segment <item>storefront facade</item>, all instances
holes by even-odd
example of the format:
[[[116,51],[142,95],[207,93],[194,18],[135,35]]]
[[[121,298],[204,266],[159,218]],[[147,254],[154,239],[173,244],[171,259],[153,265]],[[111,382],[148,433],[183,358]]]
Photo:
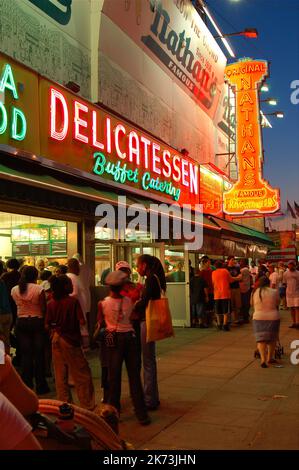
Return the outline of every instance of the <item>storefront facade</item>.
[[[0,90],[4,98],[1,102],[0,139],[0,174],[1,182],[0,223],[1,255],[3,259],[13,256],[25,258],[26,262],[34,263],[38,257],[47,258],[49,263],[56,261],[63,263],[75,253],[81,252],[94,273],[94,305],[106,290],[100,287],[102,274],[106,269],[112,269],[118,260],[125,259],[132,265],[135,277],[136,258],[141,254],[146,253],[159,257],[165,266],[169,283],[169,296],[176,325],[189,326],[189,262],[197,267],[200,254],[208,254],[215,258],[231,254],[242,257],[261,258],[265,253],[269,240],[263,235],[222,219],[221,199],[223,188],[230,183],[204,167],[200,168],[197,163],[139,128],[100,107],[83,100],[59,85],[51,82],[3,55],[0,59],[2,72]],[[168,240],[157,238],[147,227],[132,233],[128,228],[123,234],[117,226],[115,231],[96,226],[96,211],[99,204],[109,204],[116,208],[119,196],[126,196],[126,205],[140,203],[148,210],[150,202],[182,205],[188,203],[194,209],[199,202],[210,215],[204,216],[201,222],[204,234],[202,247],[192,252],[186,251],[183,238],[180,242],[171,232]]]

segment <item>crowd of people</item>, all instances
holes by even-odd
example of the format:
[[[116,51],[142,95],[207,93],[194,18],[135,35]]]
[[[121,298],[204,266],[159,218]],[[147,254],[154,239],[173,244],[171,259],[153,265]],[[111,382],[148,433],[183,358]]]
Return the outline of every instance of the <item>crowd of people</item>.
[[[46,394],[50,391],[47,379],[54,371],[57,400],[72,402],[71,383],[75,388],[80,406],[88,410],[94,410],[97,402],[90,368],[86,356],[90,343],[89,315],[91,306],[90,291],[90,270],[82,261],[81,256],[77,255],[67,261],[67,265],[56,265],[48,270],[44,260],[38,260],[35,266],[22,265],[14,258],[0,264],[0,339],[5,343],[6,363],[10,363],[11,339],[16,352],[12,363],[18,368],[26,391],[35,389],[38,395]],[[110,289],[106,298],[98,303],[98,315],[96,329],[92,340],[98,342],[100,352],[102,401],[121,413],[121,382],[122,366],[125,362],[128,375],[130,391],[136,417],[141,425],[147,425],[151,422],[148,412],[159,408],[160,402],[158,386],[155,342],[147,342],[146,309],[150,300],[157,300],[166,293],[167,280],[161,261],[153,256],[145,254],[138,257],[136,269],[140,278],[145,278],[145,284],[131,281],[132,267],[125,261],[120,261],[105,278],[105,283]],[[280,316],[278,307],[291,309],[292,323],[291,328],[299,329],[299,272],[294,261],[289,262],[287,267],[280,262],[278,266],[260,261],[258,267],[244,259],[238,261],[231,255],[225,261],[219,260],[212,262],[208,256],[202,256],[198,270],[189,265],[191,317],[193,327],[206,328],[215,325],[219,330],[229,332],[233,325],[239,326],[250,321],[250,310],[253,306],[252,321],[262,367],[266,368],[275,361],[274,352],[279,335]],[[3,407],[6,399],[0,395]],[[0,386],[2,379],[0,365]],[[140,375],[143,369],[143,381]]]
[[[47,379],[53,369],[57,400],[72,403],[71,382],[75,388],[80,406],[88,410],[94,410],[96,406],[95,392],[90,368],[86,356],[90,335],[88,322],[90,307],[90,298],[85,291],[88,278],[86,266],[76,258],[68,259],[67,266],[56,266],[51,271],[40,261],[34,266],[21,265],[16,259],[8,260],[5,267],[1,262],[0,295],[0,339],[4,342],[7,358],[9,358],[12,338],[15,351],[13,361],[27,390],[35,390],[38,396],[46,394],[50,391]],[[159,259],[149,255],[143,255],[138,258],[137,271],[141,277],[146,277],[145,284],[133,283],[130,278],[132,273],[129,264],[124,261],[118,262],[114,271],[109,273],[106,279],[106,284],[109,288],[109,295],[98,304],[98,315],[97,328],[100,333],[96,339],[100,345],[100,357],[102,372],[103,402],[120,412],[121,376],[123,361],[127,369],[131,395],[136,416],[141,425],[151,424],[148,412],[158,408],[160,404],[158,387],[155,342],[146,342],[146,330],[145,313],[148,302],[159,298],[166,289],[166,282],[163,268]],[[143,365],[143,382],[141,378],[141,369]],[[80,279],[81,268],[85,275]]]
[[[292,320],[291,328],[299,328],[298,306],[299,302],[299,268],[294,260],[286,264],[281,262],[277,265],[260,259],[258,265],[253,262],[249,263],[247,259],[236,260],[234,256],[229,256],[226,261],[220,260],[213,261],[207,256],[202,256],[198,271],[190,266],[189,272],[190,278],[191,327],[207,328],[216,325],[219,330],[230,331],[230,325],[239,326],[250,321],[250,308],[252,304],[252,294],[259,286],[260,278],[266,277],[269,281],[270,288],[275,289],[278,295],[280,309],[290,309]]]

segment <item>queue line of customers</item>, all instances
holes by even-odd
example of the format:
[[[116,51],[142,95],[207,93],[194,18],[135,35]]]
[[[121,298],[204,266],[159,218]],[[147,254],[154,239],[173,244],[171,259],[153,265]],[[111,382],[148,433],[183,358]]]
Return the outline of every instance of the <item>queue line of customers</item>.
[[[10,294],[16,308],[15,330],[18,343],[21,376],[26,385],[31,389],[35,388],[39,395],[49,393],[49,387],[46,379],[45,358],[45,350],[50,337],[57,398],[63,401],[72,401],[68,379],[71,374],[81,407],[91,410],[95,408],[94,390],[90,369],[82,348],[88,331],[86,307],[80,294],[79,270],[78,261],[72,258],[68,263],[68,274],[57,273],[50,277],[45,275],[45,270],[41,273],[33,266],[23,266],[17,284],[12,287]],[[149,300],[160,298],[162,290],[166,292],[166,282],[163,268],[159,259],[148,255],[141,255],[138,260],[137,269],[140,275],[146,277],[145,286],[132,284],[129,278],[131,273],[129,265],[124,262],[118,263],[117,271],[110,274],[107,280],[110,290],[109,296],[99,304],[99,321],[105,323],[106,330],[115,328],[117,333],[118,340],[116,349],[106,350],[107,364],[102,363],[103,369],[107,368],[106,375],[104,401],[120,411],[120,391],[122,362],[125,361],[128,370],[131,393],[137,418],[141,424],[149,424],[148,410],[157,409],[160,404],[158,388],[155,343],[146,341],[145,311]],[[115,313],[116,304],[121,304],[116,328],[111,319]],[[141,380],[141,366],[143,362],[143,386]],[[115,275],[118,281],[115,285]],[[9,337],[7,343],[9,352]]]

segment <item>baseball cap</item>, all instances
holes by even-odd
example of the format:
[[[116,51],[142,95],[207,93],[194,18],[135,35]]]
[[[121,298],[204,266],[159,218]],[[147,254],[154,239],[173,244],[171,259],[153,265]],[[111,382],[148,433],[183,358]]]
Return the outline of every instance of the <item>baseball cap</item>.
[[[122,271],[118,270],[116,271],[114,271],[108,274],[105,280],[105,284],[109,285],[110,286],[120,286],[124,284],[124,282],[128,280],[127,274]]]
[[[117,262],[115,267],[116,271],[120,270],[122,268],[129,269],[131,272],[131,268],[128,262],[124,261],[120,261],[118,262]]]

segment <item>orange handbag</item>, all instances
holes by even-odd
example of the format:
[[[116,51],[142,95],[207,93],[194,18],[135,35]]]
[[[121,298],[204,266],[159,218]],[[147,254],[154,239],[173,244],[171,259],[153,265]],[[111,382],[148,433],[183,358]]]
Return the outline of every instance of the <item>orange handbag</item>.
[[[164,295],[161,289],[161,298],[156,300],[150,300],[147,306],[146,311],[146,342],[149,342],[161,340],[174,336],[174,333],[171,314],[169,306],[168,298]],[[158,277],[156,276],[158,280],[159,284],[160,284]]]

